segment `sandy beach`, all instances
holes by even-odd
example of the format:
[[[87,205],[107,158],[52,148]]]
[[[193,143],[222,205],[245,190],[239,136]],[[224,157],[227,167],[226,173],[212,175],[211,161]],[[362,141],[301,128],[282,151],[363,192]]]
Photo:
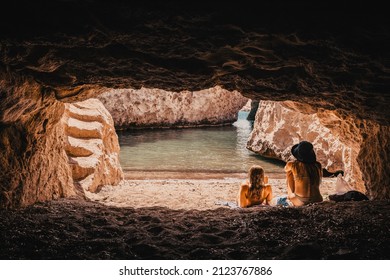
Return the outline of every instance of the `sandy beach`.
[[[223,202],[235,202],[240,183],[246,180],[247,174],[243,173],[196,173],[154,172],[143,172],[131,173],[127,172],[125,176],[126,180],[122,181],[118,186],[105,186],[97,193],[88,193],[88,198],[93,201],[101,203],[108,206],[141,208],[144,207],[165,207],[176,210],[182,209],[185,210],[209,210],[221,207],[230,207],[223,205]],[[268,174],[269,178],[269,183],[272,187],[274,196],[286,196],[286,184],[282,174]],[[335,186],[336,178],[323,178],[320,189],[325,201],[329,194],[335,193]],[[165,177],[169,179],[161,179]]]

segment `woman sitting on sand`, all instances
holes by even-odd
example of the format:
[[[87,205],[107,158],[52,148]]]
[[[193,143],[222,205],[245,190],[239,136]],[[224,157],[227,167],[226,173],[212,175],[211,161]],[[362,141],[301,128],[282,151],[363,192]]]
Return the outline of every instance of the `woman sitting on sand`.
[[[240,189],[238,194],[237,203],[240,207],[248,207],[254,205],[261,204],[265,203],[269,205],[272,199],[272,187],[265,184],[268,183],[268,177],[264,175],[264,169],[260,166],[255,165],[250,168],[249,173],[249,180],[240,185]]]
[[[316,161],[316,156],[311,143],[306,141],[303,141],[298,144],[294,145],[291,150],[292,155],[296,158],[296,160],[287,162],[285,168],[287,180],[287,190],[288,196],[275,198],[271,205],[298,206],[306,205],[310,203],[319,202],[323,201],[319,188],[322,176],[322,171],[321,164]]]

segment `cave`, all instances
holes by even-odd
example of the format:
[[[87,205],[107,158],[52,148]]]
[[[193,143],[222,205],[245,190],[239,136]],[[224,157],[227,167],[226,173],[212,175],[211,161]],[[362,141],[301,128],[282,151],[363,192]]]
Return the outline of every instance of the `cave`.
[[[389,60],[390,20],[382,6],[360,0],[353,4],[329,1],[274,1],[260,4],[260,8],[250,1],[241,1],[228,4],[217,1],[211,3],[175,1],[55,1],[49,2],[11,1],[4,6],[5,13],[0,20],[0,188],[2,258],[97,258],[102,259],[139,258],[213,258],[220,259],[259,258],[389,258],[389,225],[387,218],[390,208],[389,120],[390,90]],[[118,210],[86,201],[85,191],[94,192],[103,184],[118,184],[124,177],[116,158],[117,148],[112,143],[116,137],[110,114],[93,100],[109,90],[153,88],[176,93],[209,89],[217,86],[224,90],[235,91],[252,100],[264,102],[280,101],[286,110],[307,115],[315,114],[318,121],[353,151],[348,167],[353,171],[359,189],[371,199],[367,202],[351,202],[287,209],[267,209],[261,219],[253,209],[240,212],[224,209],[182,214],[169,209],[149,208],[140,213],[133,209]],[[254,247],[247,244],[256,234],[250,237],[242,231],[242,224],[252,233],[261,228],[268,233],[278,228],[289,227],[288,219],[300,221],[300,234],[288,228],[289,238],[278,232],[273,239],[256,241]],[[132,223],[136,224],[153,220],[156,226],[146,229],[147,234],[155,236],[168,233],[164,244],[143,242],[136,231],[129,235],[117,226]],[[186,250],[182,240],[189,237],[198,219],[205,225],[196,228],[199,233]],[[50,243],[40,228],[43,224],[49,225],[46,231],[62,242]],[[221,244],[232,236],[243,241],[229,249]],[[73,224],[59,223],[60,212],[72,214]],[[229,227],[221,236],[211,235],[214,225]],[[92,157],[97,163],[92,166],[84,166],[81,157]],[[296,256],[290,251],[303,246],[308,246],[305,254]],[[96,153],[89,153],[85,145],[101,147]],[[170,231],[176,221],[182,221],[179,232]],[[91,233],[100,236],[101,241],[86,240]],[[80,246],[82,238],[84,251],[75,253],[70,249]],[[174,243],[178,249],[167,251],[165,243]],[[266,154],[273,143],[269,142],[259,151]],[[63,238],[61,231],[64,227],[71,233]],[[83,223],[86,219],[91,221],[87,228]],[[72,227],[80,236],[71,235]],[[84,138],[92,139],[86,144]],[[15,226],[20,220],[23,225]],[[306,230],[305,221],[310,224]]]

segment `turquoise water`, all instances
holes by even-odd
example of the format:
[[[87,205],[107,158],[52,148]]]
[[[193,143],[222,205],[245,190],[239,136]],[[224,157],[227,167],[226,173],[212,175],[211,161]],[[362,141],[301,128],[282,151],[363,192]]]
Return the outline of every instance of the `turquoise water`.
[[[130,131],[119,131],[118,134],[121,148],[120,157],[121,166],[125,170],[150,171],[182,171],[205,172],[246,172],[252,164],[259,164],[268,172],[279,173],[283,173],[283,163],[278,161],[262,157],[246,149],[246,143],[252,128],[251,122],[245,120],[248,113],[241,111],[238,115],[238,120],[231,126],[199,128],[171,129],[146,130]]]

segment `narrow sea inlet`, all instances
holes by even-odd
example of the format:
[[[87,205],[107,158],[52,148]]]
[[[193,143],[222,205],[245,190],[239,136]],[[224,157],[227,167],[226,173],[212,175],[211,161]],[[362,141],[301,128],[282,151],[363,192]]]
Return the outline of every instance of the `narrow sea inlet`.
[[[265,158],[246,149],[246,143],[251,132],[252,128],[251,122],[246,120],[248,112],[240,111],[238,114],[238,119],[232,126],[173,129],[165,129],[122,131],[118,132],[119,140],[121,148],[120,157],[121,166],[126,171],[139,171],[180,172],[195,173],[199,172],[210,173],[246,173],[250,166],[256,164],[263,166],[267,173],[284,173],[283,169],[284,163],[276,160]]]

